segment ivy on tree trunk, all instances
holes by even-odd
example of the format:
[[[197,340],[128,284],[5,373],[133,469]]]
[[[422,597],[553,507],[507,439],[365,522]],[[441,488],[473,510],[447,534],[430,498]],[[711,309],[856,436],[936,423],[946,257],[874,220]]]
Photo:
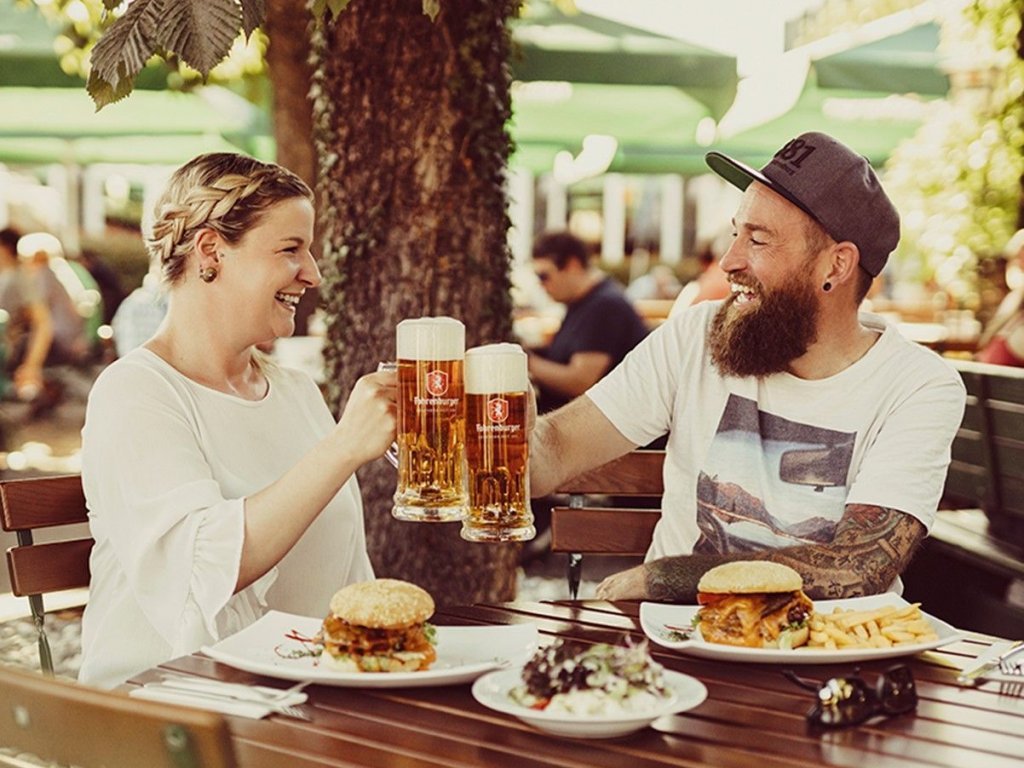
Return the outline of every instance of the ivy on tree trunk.
[[[395,326],[403,318],[448,314],[465,322],[468,346],[511,338],[510,258],[504,183],[511,142],[504,126],[510,114],[509,35],[507,23],[519,4],[511,0],[445,0],[433,22],[410,0],[355,1],[331,22],[321,24],[313,34],[313,133],[319,163],[317,189],[321,197],[323,302],[327,325],[325,356],[328,401],[338,415],[355,380],[395,354]],[[360,471],[369,550],[377,575],[411,580],[429,590],[440,605],[512,599],[518,546],[473,544],[460,540],[458,524],[420,524],[395,521],[389,513],[397,474],[381,459]]]

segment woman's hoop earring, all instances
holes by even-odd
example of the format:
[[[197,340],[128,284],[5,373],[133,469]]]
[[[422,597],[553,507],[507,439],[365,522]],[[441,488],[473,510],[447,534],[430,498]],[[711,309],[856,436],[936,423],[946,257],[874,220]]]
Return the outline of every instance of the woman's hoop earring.
[[[213,282],[218,275],[217,267],[209,266],[200,269],[199,274],[200,279],[209,284]]]

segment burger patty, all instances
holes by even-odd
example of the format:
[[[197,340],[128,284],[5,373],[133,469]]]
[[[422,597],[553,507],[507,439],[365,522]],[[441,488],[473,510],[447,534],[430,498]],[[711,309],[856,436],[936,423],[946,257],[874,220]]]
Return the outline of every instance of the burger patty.
[[[776,640],[784,628],[802,623],[812,611],[813,603],[800,591],[777,593],[713,594],[699,594],[698,599],[702,606],[699,613],[701,635],[709,642],[760,648]]]
[[[422,623],[400,628],[391,629],[368,627],[350,624],[335,616],[326,618],[323,625],[323,635],[324,645],[329,648],[334,655],[347,654],[356,656],[406,652],[433,652],[433,647],[427,637]]]

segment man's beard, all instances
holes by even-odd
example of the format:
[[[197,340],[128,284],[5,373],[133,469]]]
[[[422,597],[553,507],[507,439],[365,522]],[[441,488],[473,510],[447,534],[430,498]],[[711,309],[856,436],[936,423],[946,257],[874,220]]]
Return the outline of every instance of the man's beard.
[[[818,305],[809,281],[806,276],[795,274],[790,284],[767,293],[759,283],[755,285],[760,303],[753,311],[735,311],[736,293],[727,299],[716,314],[709,332],[708,342],[713,362],[723,375],[738,377],[754,376],[760,378],[787,370],[791,362],[804,354],[816,338]]]

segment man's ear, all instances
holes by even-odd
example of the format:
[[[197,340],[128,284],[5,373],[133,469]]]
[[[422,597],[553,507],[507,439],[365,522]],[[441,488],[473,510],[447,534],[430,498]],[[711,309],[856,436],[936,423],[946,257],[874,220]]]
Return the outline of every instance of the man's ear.
[[[832,246],[829,252],[829,271],[825,279],[834,286],[843,285],[852,282],[856,282],[858,278],[859,250],[855,244],[849,241],[841,241]]]

